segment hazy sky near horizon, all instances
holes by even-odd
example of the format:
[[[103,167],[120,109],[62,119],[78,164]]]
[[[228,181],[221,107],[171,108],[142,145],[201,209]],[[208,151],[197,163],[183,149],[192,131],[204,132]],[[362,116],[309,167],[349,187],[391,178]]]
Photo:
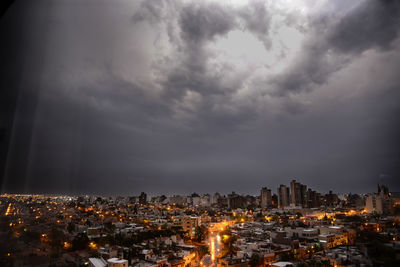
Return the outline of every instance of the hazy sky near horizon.
[[[400,191],[399,117],[400,113],[400,1],[350,0],[221,1],[155,0],[147,1],[67,0],[39,0],[35,1],[16,1],[0,20],[0,50],[1,89],[14,102],[2,123],[8,130],[5,168],[1,192],[133,194],[145,191],[151,194],[161,193],[222,192],[258,193],[262,186],[270,187],[275,192],[279,184],[287,184],[294,178],[315,190],[343,192],[373,192],[378,182],[387,184],[392,191]]]

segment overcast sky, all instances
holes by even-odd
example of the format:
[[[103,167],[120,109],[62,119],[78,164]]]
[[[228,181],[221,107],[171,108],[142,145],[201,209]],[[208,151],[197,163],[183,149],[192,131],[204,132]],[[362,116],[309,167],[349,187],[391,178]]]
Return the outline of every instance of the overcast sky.
[[[387,184],[392,191],[400,191],[400,125],[400,1],[301,0],[273,1],[179,1],[39,0],[35,1],[16,1],[0,21],[0,52],[1,86],[10,98],[15,97],[14,112],[8,117],[9,139],[2,188],[4,192],[124,194],[134,195],[144,191],[152,194],[231,192],[257,194],[263,185],[275,191],[277,187],[295,179],[320,192],[374,192],[378,182]]]

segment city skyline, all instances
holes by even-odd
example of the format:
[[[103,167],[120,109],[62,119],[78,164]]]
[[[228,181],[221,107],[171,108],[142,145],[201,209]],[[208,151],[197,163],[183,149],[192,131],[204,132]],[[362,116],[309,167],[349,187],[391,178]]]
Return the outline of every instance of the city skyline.
[[[384,184],[394,191],[400,191],[400,123],[400,75],[400,1],[347,0],[314,2],[306,0],[264,1],[193,1],[189,0],[127,1],[88,0],[75,2],[38,0],[13,2],[0,19],[0,89],[0,192],[17,193],[46,193],[124,195],[142,192],[177,194],[196,192],[228,192],[257,193],[264,186],[274,189],[294,179],[320,192],[361,193],[375,192],[377,183]]]
[[[0,266],[49,266],[58,265],[100,267],[268,267],[362,266],[398,266],[400,251],[400,192],[393,192],[385,185],[377,185],[377,192],[362,195],[350,194],[340,196],[334,193],[324,194],[318,193],[299,181],[291,180],[289,187],[281,183],[276,194],[272,194],[270,189],[262,187],[257,196],[243,195],[233,192],[227,195],[215,194],[200,194],[165,196],[150,196],[143,192],[139,195],[108,197],[96,195],[67,196],[63,195],[0,194],[0,234],[2,238],[0,245]]]
[[[376,184],[375,187],[368,191],[363,192],[349,191],[350,192],[342,191],[344,192],[329,190],[325,191],[321,191],[315,188],[311,185],[302,184],[300,180],[293,179],[286,182],[282,181],[282,183],[278,185],[270,187],[265,185],[261,186],[250,192],[246,192],[227,188],[225,191],[201,191],[195,190],[184,192],[151,191],[145,191],[138,189],[125,194],[111,193],[89,192],[67,193],[63,193],[57,192],[53,193],[49,192],[35,193],[3,192],[0,195],[29,195],[33,194],[37,195],[50,196],[89,196],[112,197],[138,197],[142,194],[146,194],[149,197],[165,196],[169,197],[178,196],[186,196],[188,197],[198,193],[199,196],[220,194],[222,196],[227,196],[232,193],[244,196],[251,196],[260,197],[261,202],[262,195],[261,191],[265,189],[273,196],[278,196],[280,187],[285,186],[288,190],[288,204],[292,204],[292,190],[291,183],[294,182],[306,187],[305,188],[322,195],[333,194],[345,196],[351,194],[359,195],[363,196],[375,193],[382,186],[389,189],[389,192],[398,193],[400,192],[393,190],[385,184]]]

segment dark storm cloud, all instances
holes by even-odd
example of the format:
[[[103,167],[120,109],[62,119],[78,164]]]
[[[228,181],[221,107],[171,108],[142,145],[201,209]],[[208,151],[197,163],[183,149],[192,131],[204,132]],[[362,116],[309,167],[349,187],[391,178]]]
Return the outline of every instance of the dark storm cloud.
[[[209,3],[199,5],[193,4],[185,6],[181,11],[179,20],[182,36],[186,43],[196,45],[200,42],[211,40],[218,35],[224,35],[234,27],[234,18],[231,11],[230,13],[217,3]]]
[[[328,42],[336,49],[344,53],[358,53],[371,48],[385,49],[389,49],[392,42],[397,39],[400,31],[400,5],[399,1],[394,1],[388,0],[386,1],[366,1],[347,14],[342,18],[339,21],[328,38]]]
[[[397,39],[400,31],[400,5],[398,1],[364,1],[342,17],[337,18],[333,17],[318,17],[311,21],[312,29],[309,41],[305,43],[303,54],[285,73],[277,75],[271,82],[277,87],[272,93],[279,95],[304,91],[312,90],[316,87],[326,82],[330,75],[344,67],[362,52],[371,49],[378,49],[385,50],[389,49],[393,41]]]
[[[256,35],[264,44],[267,50],[271,47],[271,43],[269,34],[271,21],[271,16],[268,11],[264,1],[251,1],[248,6],[238,10],[238,15],[244,20],[245,28]]]
[[[110,3],[99,1],[75,2],[61,1],[42,12],[40,3],[26,22],[27,31],[19,30],[25,41],[24,46],[15,48],[21,58],[13,68],[13,73],[21,72],[21,79],[9,76],[3,84],[13,84],[22,91],[18,99],[2,191],[138,194],[142,190],[155,193],[175,193],[223,191],[258,192],[260,186],[276,187],[294,177],[318,190],[357,191],[374,190],[377,179],[384,173],[391,186],[400,190],[395,178],[400,174],[395,164],[399,161],[396,138],[399,132],[396,122],[399,114],[398,91],[399,78],[396,72],[399,68],[398,5],[395,1],[363,1],[349,9],[341,1],[340,12],[327,13],[322,10],[305,17],[281,8],[278,13],[273,2],[251,1],[245,5],[233,6],[220,2],[146,1],[131,4],[116,2],[114,8],[104,8]],[[220,41],[228,39],[231,33],[249,33],[263,44],[267,56],[276,52],[278,27],[284,25],[298,29],[304,38],[296,56],[276,72],[260,66],[256,68],[221,59],[225,51],[215,48]],[[16,22],[11,14],[1,22],[2,34],[10,36],[10,30]],[[11,66],[12,58],[2,49],[2,71]],[[240,52],[250,52],[246,45],[253,40],[244,40]],[[26,5],[14,7],[26,11]],[[288,56],[292,44],[287,43]]]
[[[138,11],[133,15],[132,20],[135,23],[143,21],[149,21],[153,23],[155,23],[159,22],[162,16],[163,11],[165,7],[165,2],[161,0],[150,1],[145,1],[141,3],[139,11]]]

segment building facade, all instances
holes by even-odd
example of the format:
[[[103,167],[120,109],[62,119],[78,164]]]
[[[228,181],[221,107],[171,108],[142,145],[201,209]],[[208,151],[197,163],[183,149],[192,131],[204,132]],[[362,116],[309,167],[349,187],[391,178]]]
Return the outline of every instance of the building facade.
[[[289,189],[288,187],[284,185],[280,185],[278,189],[278,206],[279,208],[283,208],[288,206],[290,205],[290,201],[289,196],[290,198]]]
[[[266,208],[271,206],[272,204],[272,197],[271,190],[265,187],[264,186],[261,190],[260,204],[261,208]]]

